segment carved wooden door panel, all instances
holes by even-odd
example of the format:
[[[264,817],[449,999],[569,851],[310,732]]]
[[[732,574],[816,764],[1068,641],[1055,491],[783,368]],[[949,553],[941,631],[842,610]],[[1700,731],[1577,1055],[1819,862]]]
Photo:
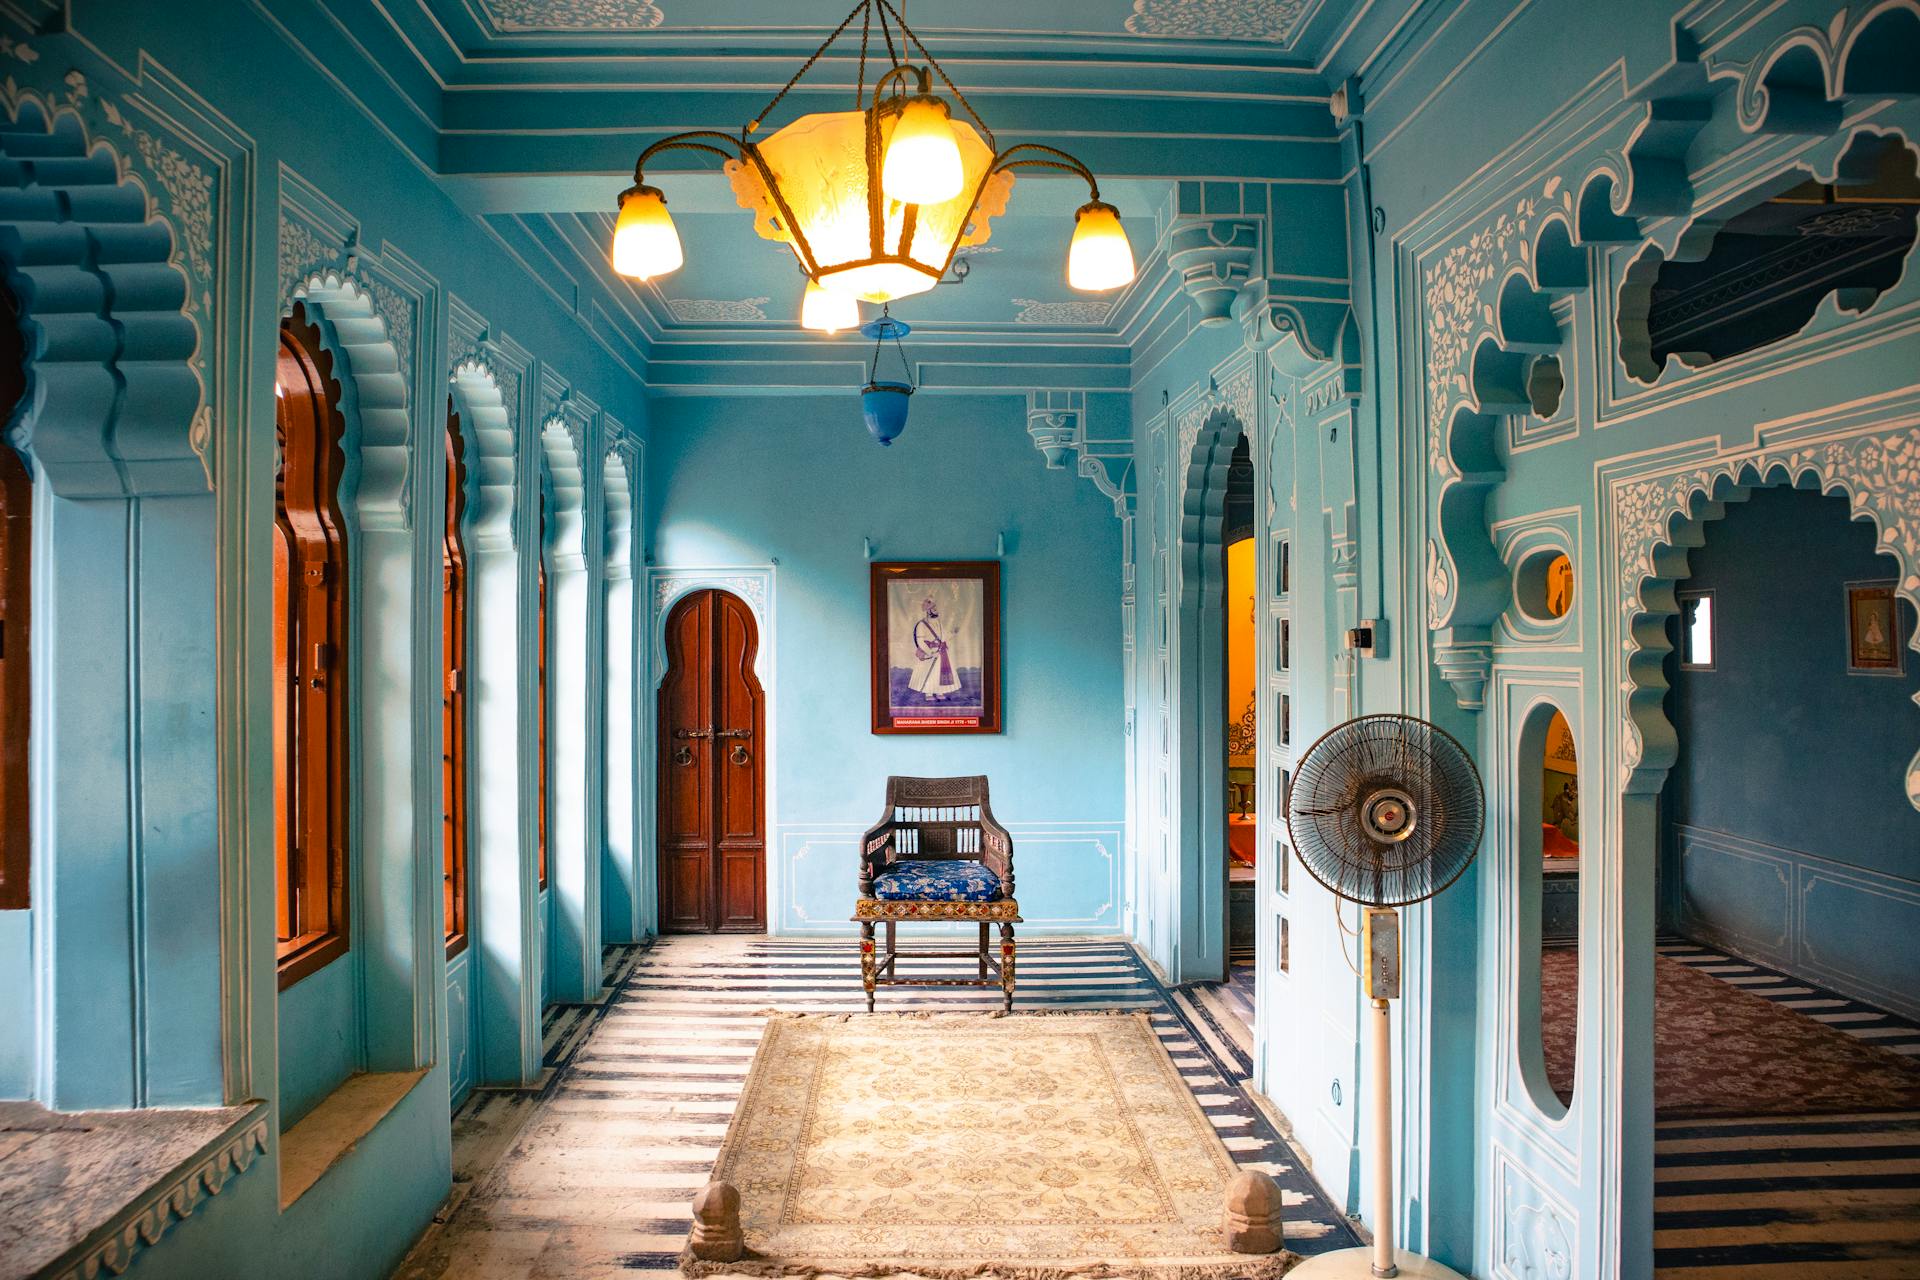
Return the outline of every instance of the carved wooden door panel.
[[[764,759],[764,696],[754,673],[758,634],[751,612],[736,596],[708,589],[685,596],[670,614],[666,628],[667,672],[659,693],[659,791],[660,797],[659,922],[662,932],[762,932],[765,927]]]

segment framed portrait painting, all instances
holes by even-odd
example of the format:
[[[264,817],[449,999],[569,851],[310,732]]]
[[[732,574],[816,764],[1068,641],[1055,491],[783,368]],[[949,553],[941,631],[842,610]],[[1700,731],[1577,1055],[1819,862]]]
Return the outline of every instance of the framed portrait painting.
[[[1001,731],[1000,564],[992,561],[876,562],[870,566],[871,612],[872,727],[873,733],[997,733]]]
[[[1848,669],[1850,673],[1899,675],[1903,668],[1894,585],[1893,581],[1847,582],[1846,589],[1849,654]]]

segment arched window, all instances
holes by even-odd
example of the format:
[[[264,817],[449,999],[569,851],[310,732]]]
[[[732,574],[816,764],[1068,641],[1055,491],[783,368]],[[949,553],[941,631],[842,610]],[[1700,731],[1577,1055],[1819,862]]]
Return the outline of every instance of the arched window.
[[[468,589],[466,560],[461,531],[464,509],[465,467],[461,423],[449,400],[445,439],[446,473],[445,518],[443,536],[443,793],[444,921],[447,958],[459,954],[468,944],[468,896],[467,695],[466,678]]]
[[[347,544],[337,495],[345,460],[341,448],[344,424],[319,332],[299,306],[281,326],[276,382],[276,425],[279,450],[274,537],[274,627],[273,638],[279,982],[283,989],[348,951],[347,907]]]
[[[31,696],[29,667],[32,480],[25,464],[6,444],[0,442],[0,909],[25,909],[29,904],[29,737]],[[25,391],[24,350],[14,298],[0,289],[0,429],[10,420]]]

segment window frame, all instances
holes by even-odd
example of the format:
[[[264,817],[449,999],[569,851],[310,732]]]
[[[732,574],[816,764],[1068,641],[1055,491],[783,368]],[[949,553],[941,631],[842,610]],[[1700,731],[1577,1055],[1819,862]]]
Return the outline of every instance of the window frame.
[[[1715,591],[1710,588],[1676,590],[1675,638],[1674,651],[1677,668],[1683,671],[1712,672],[1717,670],[1718,639],[1717,630],[1717,607],[1714,601]],[[1709,639],[1709,660],[1703,663],[1688,661],[1686,601],[1704,599],[1708,604],[1707,630]]]
[[[443,888],[445,956],[449,960],[463,952],[470,943],[470,856],[468,658],[470,580],[462,530],[465,511],[466,468],[461,420],[449,398],[445,435],[446,494],[442,549],[442,680]]]
[[[333,362],[303,304],[279,326],[275,421],[279,460],[276,470],[273,674],[278,988],[284,990],[350,951],[349,877],[349,555],[347,523],[337,495],[345,469],[344,426]]]

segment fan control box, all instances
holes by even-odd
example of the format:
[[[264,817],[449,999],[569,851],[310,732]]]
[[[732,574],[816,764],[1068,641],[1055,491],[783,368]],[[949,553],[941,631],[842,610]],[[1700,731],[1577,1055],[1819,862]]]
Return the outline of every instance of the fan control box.
[[[1368,997],[1375,1000],[1397,999],[1400,995],[1401,977],[1399,921],[1397,911],[1391,908],[1369,908],[1364,909],[1362,949],[1365,960],[1365,984]]]

